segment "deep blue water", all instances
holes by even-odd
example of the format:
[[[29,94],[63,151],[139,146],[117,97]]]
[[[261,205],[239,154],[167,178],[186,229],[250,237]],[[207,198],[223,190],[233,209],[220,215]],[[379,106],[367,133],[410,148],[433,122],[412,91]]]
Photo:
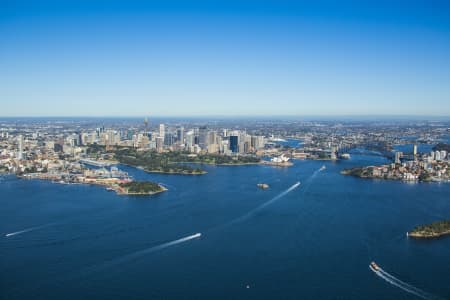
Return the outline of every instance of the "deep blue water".
[[[409,184],[400,182],[364,180],[340,175],[339,170],[352,166],[383,163],[385,158],[353,155],[351,160],[338,162],[296,161],[293,167],[286,169],[263,166],[218,167],[206,166],[209,173],[203,176],[181,176],[150,174],[132,168],[122,167],[136,178],[153,180],[167,185],[170,191],[153,197],[137,197],[119,196],[100,187],[80,185],[63,185],[42,181],[29,181],[6,177],[0,177],[0,298],[5,299],[415,299],[412,295],[386,282],[369,270],[368,264],[373,260],[391,274],[416,287],[443,298],[450,298],[450,238],[428,241],[417,241],[406,238],[405,233],[416,225],[450,217],[450,184]],[[202,237],[151,252],[138,252],[197,232],[203,233]],[[238,222],[232,222],[282,193],[299,180],[303,185]],[[260,190],[255,186],[259,181],[270,184],[269,190]],[[37,229],[8,237],[4,234],[36,227]],[[316,172],[323,164],[327,165],[326,171]]]

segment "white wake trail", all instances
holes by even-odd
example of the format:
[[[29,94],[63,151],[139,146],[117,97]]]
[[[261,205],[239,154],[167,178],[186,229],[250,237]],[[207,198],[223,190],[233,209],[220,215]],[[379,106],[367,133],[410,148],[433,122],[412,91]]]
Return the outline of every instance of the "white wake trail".
[[[320,168],[315,171],[314,171],[312,175],[307,179],[303,189],[302,190],[302,194],[304,194],[306,193],[313,182],[314,180],[321,171],[324,169]]]
[[[163,249],[172,246],[186,242],[193,239],[200,238],[202,234],[201,233],[198,233],[188,236],[172,241],[165,243],[146,249],[138,251],[128,255],[121,259],[123,259],[128,260],[134,258]]]
[[[173,189],[177,189],[173,186],[165,183],[158,183],[158,184],[164,186],[162,187]]]
[[[191,235],[178,239],[168,242],[142,250],[131,253],[124,256],[111,261],[104,264],[95,268],[96,271],[112,266],[121,264],[140,257],[145,255],[151,253],[170,247],[179,244],[201,237],[202,235],[200,232],[195,234]],[[90,270],[93,271],[95,270]]]
[[[387,282],[407,292],[423,299],[440,299],[440,298],[426,292],[407,283],[397,278],[380,268],[381,269],[374,271],[376,270],[371,269],[375,274]]]
[[[297,188],[302,183],[298,182],[297,182],[286,190],[281,193],[270,200],[264,203],[252,210],[246,214],[231,221],[224,226],[229,226],[233,224],[241,222],[249,218],[259,211],[278,200]]]
[[[49,224],[38,226],[33,227],[18,231],[10,233],[5,234],[5,237],[9,237],[18,235],[33,231],[44,228],[55,224],[52,223],[50,224]]]
[[[395,277],[382,269],[380,269],[380,271],[382,274],[406,288],[412,292],[417,295],[419,294],[421,295],[420,297],[427,299],[439,299],[434,296],[422,290]]]

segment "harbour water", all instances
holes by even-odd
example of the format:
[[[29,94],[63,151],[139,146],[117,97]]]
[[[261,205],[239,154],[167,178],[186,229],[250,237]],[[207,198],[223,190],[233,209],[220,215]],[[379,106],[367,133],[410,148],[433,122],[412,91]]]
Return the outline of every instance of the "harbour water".
[[[420,183],[360,179],[338,174],[343,168],[384,163],[384,157],[354,154],[350,160],[337,162],[297,161],[291,168],[278,168],[267,166],[205,166],[209,174],[201,176],[182,176],[151,174],[125,166],[120,167],[137,179],[154,181],[164,184],[170,191],[151,197],[119,196],[100,187],[81,185],[65,185],[42,181],[20,180],[10,176],[0,177],[0,293],[1,299],[412,299],[416,296],[383,280],[368,268],[369,263],[374,260],[389,274],[430,295],[450,299],[450,238],[426,241],[407,239],[406,232],[417,225],[450,218],[450,184]],[[260,182],[268,183],[271,187],[265,191],[256,186]],[[299,180],[302,185],[290,189]],[[318,171],[324,163],[327,169]]]

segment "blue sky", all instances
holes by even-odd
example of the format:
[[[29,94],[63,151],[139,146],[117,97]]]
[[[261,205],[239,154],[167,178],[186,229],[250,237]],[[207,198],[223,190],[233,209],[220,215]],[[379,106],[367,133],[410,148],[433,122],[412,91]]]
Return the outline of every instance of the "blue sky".
[[[1,0],[0,5],[0,116],[111,116],[286,115],[450,115],[450,2],[446,1],[236,1],[113,1],[63,1],[17,1]]]

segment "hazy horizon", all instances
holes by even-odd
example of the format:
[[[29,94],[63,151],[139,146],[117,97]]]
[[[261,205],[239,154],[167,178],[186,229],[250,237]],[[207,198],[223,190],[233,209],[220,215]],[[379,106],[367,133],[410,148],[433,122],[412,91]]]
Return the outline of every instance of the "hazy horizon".
[[[300,115],[272,115],[268,114],[252,115],[210,115],[204,114],[206,115],[37,115],[7,116],[0,115],[0,119],[55,119],[59,118],[76,119],[96,119],[100,118],[111,119],[147,119],[151,120],[174,119],[183,119],[187,120],[192,119],[232,119],[234,118],[240,121],[243,119],[253,120],[269,118],[274,119],[278,119],[295,120],[299,119],[312,120],[328,120],[332,119],[341,120],[349,119],[360,120],[417,120],[429,121],[440,120],[450,120],[450,115],[403,115],[387,114],[381,115],[377,114],[369,115],[343,115]]]

